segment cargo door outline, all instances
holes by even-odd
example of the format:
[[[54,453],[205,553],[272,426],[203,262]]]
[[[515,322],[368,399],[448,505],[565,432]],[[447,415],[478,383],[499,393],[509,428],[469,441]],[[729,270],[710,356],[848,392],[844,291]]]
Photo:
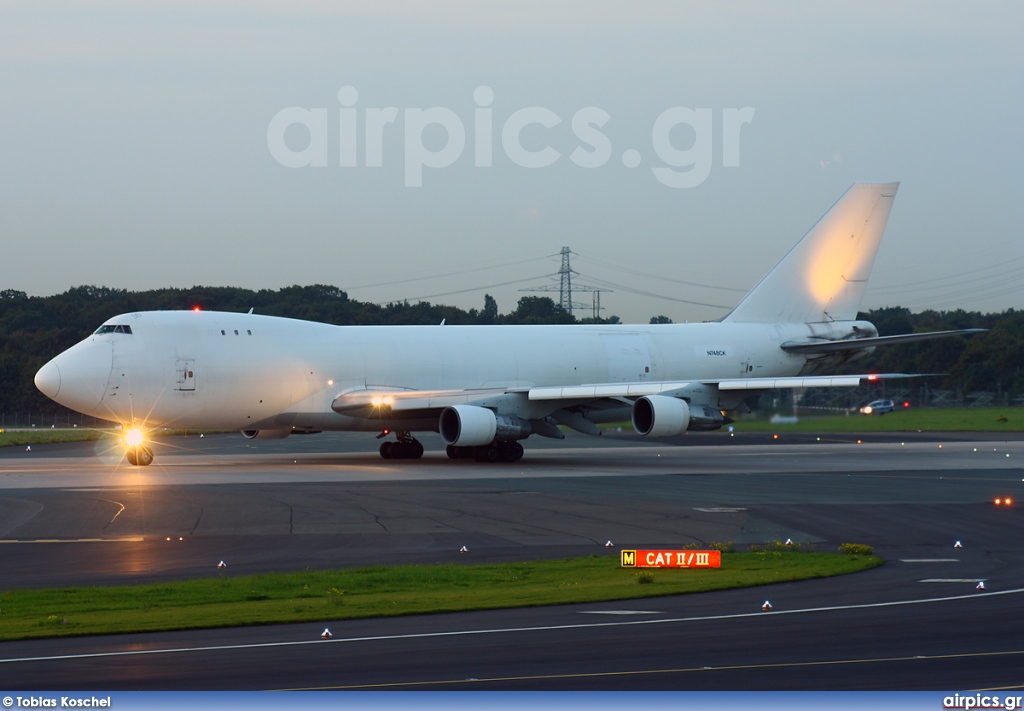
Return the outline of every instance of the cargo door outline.
[[[175,389],[179,391],[185,391],[187,392],[195,390],[195,378],[194,359],[190,358],[186,359],[176,359],[176,380]]]
[[[608,367],[608,382],[629,382],[649,380],[650,376],[651,357],[645,340],[642,335],[633,333],[600,335],[605,348]]]

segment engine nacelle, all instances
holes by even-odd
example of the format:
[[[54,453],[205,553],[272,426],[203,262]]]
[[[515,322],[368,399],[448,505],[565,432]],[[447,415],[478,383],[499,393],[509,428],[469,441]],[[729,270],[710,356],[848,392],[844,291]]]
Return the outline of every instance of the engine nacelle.
[[[497,428],[496,415],[492,410],[476,406],[464,405],[449,406],[442,412],[439,419],[439,432],[444,442],[449,445],[462,446],[481,446],[489,444],[494,441]]]
[[[496,415],[491,409],[470,405],[454,405],[442,411],[439,421],[439,431],[446,444],[458,446],[482,446],[490,444],[496,440],[507,441],[521,439],[530,435],[534,431],[530,421],[514,416]]]
[[[282,439],[288,437],[292,432],[290,428],[285,430],[242,430],[241,433],[248,439],[268,440],[271,439]]]
[[[732,420],[727,421],[720,410],[708,406],[698,405],[690,405],[690,421],[687,429],[694,431],[711,431],[719,429]]]
[[[646,436],[672,436],[677,435],[687,429],[690,423],[690,409],[688,404],[685,400],[667,396],[653,395],[639,398],[634,403],[632,410],[632,422],[635,430],[640,434]]]

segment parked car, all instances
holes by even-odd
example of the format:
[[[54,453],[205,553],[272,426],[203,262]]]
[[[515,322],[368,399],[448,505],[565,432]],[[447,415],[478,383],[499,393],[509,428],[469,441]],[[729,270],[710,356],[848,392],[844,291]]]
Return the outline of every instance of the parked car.
[[[881,415],[894,411],[895,407],[892,400],[875,400],[864,406],[859,409],[860,413],[866,415],[878,414]]]

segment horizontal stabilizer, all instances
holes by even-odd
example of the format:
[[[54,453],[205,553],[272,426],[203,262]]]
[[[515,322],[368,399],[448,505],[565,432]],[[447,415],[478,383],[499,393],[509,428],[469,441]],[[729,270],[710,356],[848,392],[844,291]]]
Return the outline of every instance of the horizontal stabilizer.
[[[974,328],[966,329],[865,338],[831,341],[824,340],[801,342],[792,341],[781,344],[781,348],[786,352],[812,354],[820,354],[860,350],[880,346],[943,338],[961,335],[969,335],[987,331],[987,329]]]
[[[914,378],[923,376],[918,374],[885,373],[887,374],[859,374],[844,376],[815,376],[772,378],[756,378],[724,380],[718,382],[719,390],[767,390],[801,388],[818,387],[857,387],[866,382],[875,382],[880,380]]]

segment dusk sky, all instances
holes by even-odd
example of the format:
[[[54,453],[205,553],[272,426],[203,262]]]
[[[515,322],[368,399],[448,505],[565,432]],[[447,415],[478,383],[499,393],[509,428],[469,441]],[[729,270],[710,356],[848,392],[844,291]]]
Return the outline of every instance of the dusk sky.
[[[671,2],[251,2],[210,0],[203,2],[3,2],[0,6],[0,183],[2,187],[0,287],[46,296],[84,284],[136,290],[199,285],[274,289],[294,284],[333,284],[355,299],[384,303],[408,298],[480,309],[488,292],[507,313],[528,288],[555,286],[561,247],[572,248],[575,283],[600,288],[604,314],[639,323],[661,313],[679,322],[720,318],[794,244],[854,181],[900,181],[900,187],[863,305],[992,311],[1024,307],[1024,5],[1017,2],[695,3]],[[574,298],[590,306],[590,292]]]

